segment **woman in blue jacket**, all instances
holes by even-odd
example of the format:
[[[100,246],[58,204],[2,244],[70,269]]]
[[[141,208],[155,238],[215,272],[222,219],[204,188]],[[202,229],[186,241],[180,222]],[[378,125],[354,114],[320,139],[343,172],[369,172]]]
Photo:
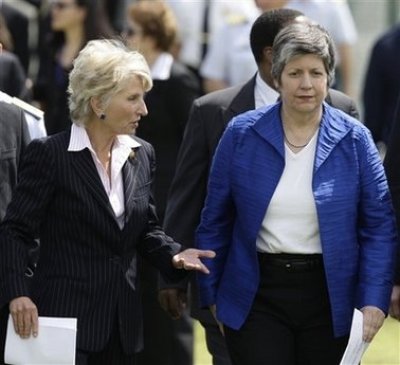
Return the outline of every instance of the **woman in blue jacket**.
[[[212,166],[206,203],[197,235],[198,248],[216,250],[217,257],[208,264],[211,275],[200,275],[199,280],[202,305],[211,309],[224,332],[233,364],[250,365],[272,364],[277,365],[338,365],[347,343],[354,308],[360,309],[364,315],[363,337],[369,343],[382,325],[390,299],[396,243],[395,223],[386,180],[380,158],[367,129],[355,119],[323,102],[334,75],[334,53],[332,41],[326,31],[314,24],[302,23],[290,25],[282,30],[274,41],[272,74],[281,96],[279,103],[240,115],[232,120],[221,140]]]

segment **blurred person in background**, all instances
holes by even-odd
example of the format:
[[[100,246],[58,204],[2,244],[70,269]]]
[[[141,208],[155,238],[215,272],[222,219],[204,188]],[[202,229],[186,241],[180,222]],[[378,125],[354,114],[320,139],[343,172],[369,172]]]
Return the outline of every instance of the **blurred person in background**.
[[[0,52],[0,90],[8,94],[13,97],[17,97],[24,100],[30,100],[31,97],[27,79],[26,74],[17,55],[13,53],[14,45],[13,39],[3,16],[0,11],[0,43],[2,46],[2,52]]]
[[[164,0],[171,8],[176,16],[179,25],[178,54],[178,59],[191,69],[200,79],[199,68],[208,48],[218,29],[227,23],[238,24],[246,23],[253,20],[257,10],[254,4],[253,0],[229,1],[215,0],[191,1],[181,0]]]
[[[67,102],[67,95],[68,75],[72,67],[73,60],[89,40],[100,38],[108,38],[112,36],[113,32],[104,10],[103,2],[96,0],[50,0],[50,21],[51,29],[46,38],[45,44],[42,48],[37,79],[34,85],[34,99],[39,102],[45,113],[46,130],[49,135],[54,134],[63,130],[71,125]]]
[[[400,95],[399,93],[397,100],[394,117],[391,123],[392,127],[390,133],[387,137],[387,141],[388,141],[386,153],[384,160],[384,165],[391,193],[396,216],[397,226],[398,232],[400,232],[400,154]],[[392,317],[400,321],[400,248],[397,253],[397,264],[395,273],[394,286],[392,291],[391,302],[389,313]]]
[[[334,86],[352,97],[351,81],[352,77],[352,59],[351,48],[357,39],[357,31],[347,2],[307,0],[253,0],[259,11],[264,12],[272,9],[289,8],[300,11],[310,19],[325,27],[333,38],[338,54],[338,67]],[[211,42],[201,68],[200,73],[204,80],[204,90],[208,92],[235,85],[247,79],[250,75],[251,70],[246,65],[247,60],[251,58],[251,52],[247,41],[251,25],[251,24],[226,24],[216,33]],[[233,46],[225,47],[229,38]]]
[[[364,117],[366,127],[370,129],[375,143],[379,144],[380,149],[385,150],[385,146],[389,141],[389,136],[394,122],[398,124],[398,119],[395,115],[397,101],[400,91],[400,69],[397,62],[400,58],[400,24],[396,25],[380,36],[373,46],[370,56],[369,63],[366,72],[363,93]]]
[[[13,45],[13,52],[18,58],[24,70],[25,74],[28,74],[30,62],[29,40],[29,36],[28,32],[29,28],[29,20],[25,14],[18,9],[18,5],[13,1],[6,2],[4,1],[0,1],[0,14],[4,17],[6,25],[10,32]]]
[[[128,44],[133,48],[141,52],[149,65],[154,87],[145,96],[145,101],[148,107],[149,111],[136,131],[136,135],[151,143],[155,150],[157,161],[157,167],[154,184],[154,195],[158,211],[159,221],[163,222],[168,191],[175,171],[176,159],[191,105],[194,99],[200,95],[200,85],[195,75],[182,63],[174,59],[170,51],[175,44],[178,30],[176,19],[169,6],[162,1],[138,1],[130,6],[128,10],[128,21],[129,27],[126,33]],[[140,354],[138,360],[140,365],[152,365],[156,364],[171,365],[190,365],[193,361],[193,332],[191,319],[187,311],[179,320],[173,320],[163,311],[158,302],[158,271],[142,260],[142,275],[144,318],[144,340],[146,344],[144,352]]]

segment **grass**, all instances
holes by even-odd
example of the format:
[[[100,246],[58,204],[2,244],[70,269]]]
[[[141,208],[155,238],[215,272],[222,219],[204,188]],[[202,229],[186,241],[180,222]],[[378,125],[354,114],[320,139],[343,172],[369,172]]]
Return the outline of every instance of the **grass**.
[[[400,365],[400,323],[391,318],[388,318],[363,357],[362,365]],[[211,357],[207,351],[204,336],[204,330],[200,324],[196,323],[195,328],[195,365],[212,365]]]

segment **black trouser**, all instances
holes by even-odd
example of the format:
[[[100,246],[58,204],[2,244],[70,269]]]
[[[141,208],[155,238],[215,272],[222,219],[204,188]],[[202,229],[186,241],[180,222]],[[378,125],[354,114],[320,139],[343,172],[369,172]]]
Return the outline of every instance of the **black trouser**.
[[[225,326],[225,336],[233,365],[338,365],[344,352],[349,336],[334,338],[333,333],[329,299],[321,255],[295,255],[276,255],[260,254],[259,258],[260,268],[260,285],[249,315],[244,324],[239,330],[234,330]]]
[[[215,323],[211,323],[200,321],[201,325],[205,328],[205,338],[208,351],[212,357],[212,365],[232,365],[227,348],[225,339],[222,334],[216,322]]]

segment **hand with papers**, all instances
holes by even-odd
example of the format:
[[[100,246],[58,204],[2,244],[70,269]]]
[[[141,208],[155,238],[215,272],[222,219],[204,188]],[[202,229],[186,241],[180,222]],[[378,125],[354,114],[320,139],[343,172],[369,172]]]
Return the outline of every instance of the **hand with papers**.
[[[31,334],[35,337],[38,335],[38,313],[36,305],[32,301],[29,297],[23,296],[12,300],[9,305],[9,309],[12,319],[15,331],[21,338],[29,338]]]
[[[360,309],[363,314],[363,340],[366,342],[371,342],[374,337],[379,330],[382,326],[385,318],[384,312],[378,308],[373,306],[367,306]]]

